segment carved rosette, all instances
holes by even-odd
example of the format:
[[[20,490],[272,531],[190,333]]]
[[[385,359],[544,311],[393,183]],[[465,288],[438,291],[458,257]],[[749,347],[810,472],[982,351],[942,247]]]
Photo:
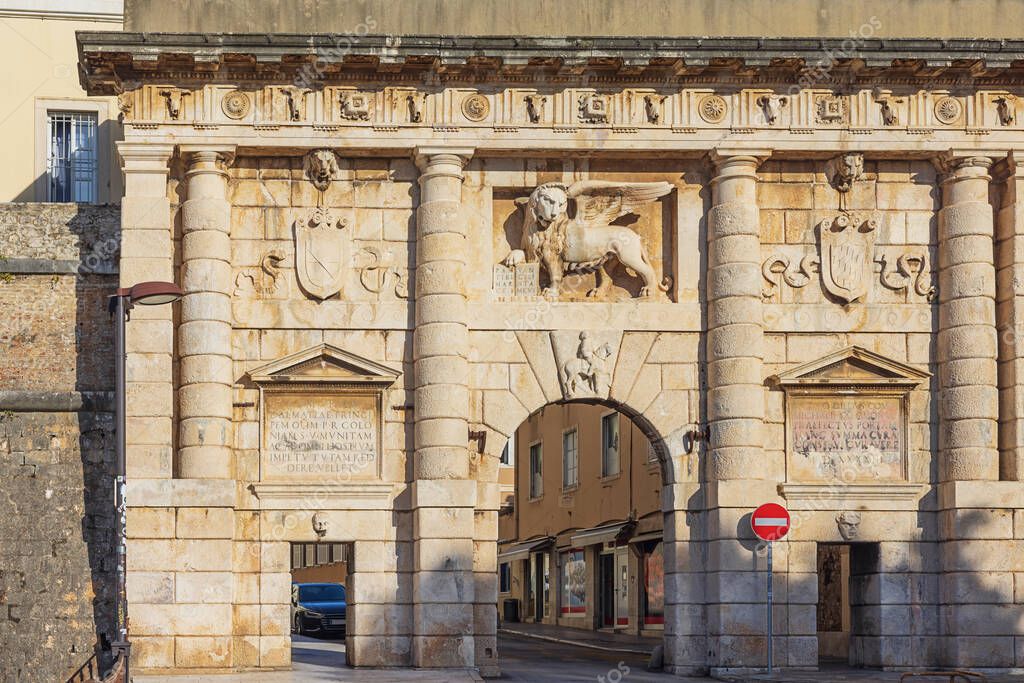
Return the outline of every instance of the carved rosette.
[[[728,106],[726,101],[721,95],[705,95],[700,101],[698,105],[698,113],[703,120],[708,123],[715,124],[721,123],[724,119],[728,110]]]
[[[475,122],[480,122],[487,118],[490,112],[490,102],[485,96],[478,93],[474,93],[469,95],[463,99],[461,107],[462,112],[466,119]]]
[[[949,96],[945,96],[938,99],[935,104],[934,109],[935,116],[938,121],[946,125],[950,125],[956,122],[960,117],[963,110],[963,106],[957,98]]]
[[[253,106],[250,98],[246,93],[236,90],[226,94],[222,100],[221,104],[222,110],[227,117],[236,120],[242,119],[249,115]]]

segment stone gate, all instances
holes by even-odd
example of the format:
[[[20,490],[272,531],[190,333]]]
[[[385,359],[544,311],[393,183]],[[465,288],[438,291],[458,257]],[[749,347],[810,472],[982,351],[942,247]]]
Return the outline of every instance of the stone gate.
[[[179,307],[137,310],[129,327],[129,598],[136,665],[152,671],[288,667],[289,541],[353,542],[348,655],[354,666],[474,667],[497,674],[496,613],[497,461],[506,440],[527,415],[548,403],[576,400],[615,405],[643,427],[662,460],[665,525],[665,662],[675,674],[764,666],[763,561],[745,518],[758,503],[779,500],[794,510],[797,525],[776,551],[778,603],[775,661],[788,668],[817,666],[817,546],[830,543],[861,544],[851,657],[867,667],[1023,667],[1024,509],[1019,427],[1021,178],[1019,77],[999,51],[946,43],[862,41],[838,74],[803,78],[826,44],[713,40],[527,40],[364,37],[354,49],[331,52],[339,37],[92,33],[79,35],[84,80],[92,93],[118,93],[124,117],[121,281],[174,280],[187,292]],[[981,66],[969,78],[948,52]]]

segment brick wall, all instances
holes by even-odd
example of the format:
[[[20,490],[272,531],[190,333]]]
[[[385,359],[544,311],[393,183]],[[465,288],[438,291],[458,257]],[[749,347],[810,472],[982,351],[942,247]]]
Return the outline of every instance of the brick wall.
[[[110,392],[113,386],[112,336],[104,299],[115,288],[120,216],[116,208],[47,204],[0,204],[0,510],[0,669],[4,681],[62,681],[97,652],[97,644],[112,636],[113,558],[112,472],[114,428]]]

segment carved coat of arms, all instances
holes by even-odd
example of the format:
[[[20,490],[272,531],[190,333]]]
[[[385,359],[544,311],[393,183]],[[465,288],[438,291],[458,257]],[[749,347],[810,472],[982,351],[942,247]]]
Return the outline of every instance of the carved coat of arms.
[[[306,218],[296,220],[294,226],[296,253],[296,272],[299,283],[306,292],[317,299],[323,300],[339,292],[343,287],[345,272],[344,266],[349,263],[349,238],[346,219],[335,218],[327,208],[317,207]]]
[[[823,221],[820,227],[820,250],[821,258],[820,269],[823,287],[832,295],[848,304],[865,296],[872,281],[873,255],[877,224],[876,220],[843,213]]]

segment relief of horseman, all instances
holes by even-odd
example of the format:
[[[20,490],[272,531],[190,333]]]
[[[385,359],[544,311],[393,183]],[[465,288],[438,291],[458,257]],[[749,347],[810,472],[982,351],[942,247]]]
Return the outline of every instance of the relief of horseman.
[[[504,265],[511,267],[524,262],[539,262],[548,275],[549,283],[543,294],[550,298],[557,298],[564,275],[596,273],[597,283],[586,295],[600,297],[608,294],[612,281],[604,266],[613,257],[644,281],[638,296],[649,297],[654,289],[667,293],[672,284],[668,276],[660,282],[639,234],[627,227],[612,225],[612,222],[669,193],[673,186],[667,182],[624,183],[587,180],[567,186],[561,183],[546,183],[535,188],[528,198],[520,198],[516,203],[524,212],[521,248],[513,251],[503,260]],[[569,216],[570,201],[574,205],[573,218]]]

